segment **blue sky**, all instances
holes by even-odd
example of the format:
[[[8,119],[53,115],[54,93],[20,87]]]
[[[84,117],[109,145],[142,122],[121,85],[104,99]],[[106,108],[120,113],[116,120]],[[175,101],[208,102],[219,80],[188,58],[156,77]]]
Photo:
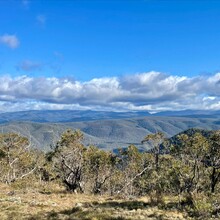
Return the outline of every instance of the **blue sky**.
[[[220,69],[220,1],[178,0],[110,0],[92,0],[88,1],[82,0],[46,0],[1,0],[0,5],[0,75],[2,83],[0,87],[0,111],[51,108],[70,108],[120,110],[148,110],[152,111],[192,109],[220,109],[218,81],[220,80],[218,73]],[[186,95],[183,85],[190,89]],[[115,94],[114,97],[106,98],[107,94]],[[44,90],[43,95],[39,89]],[[185,94],[185,98],[181,94]]]

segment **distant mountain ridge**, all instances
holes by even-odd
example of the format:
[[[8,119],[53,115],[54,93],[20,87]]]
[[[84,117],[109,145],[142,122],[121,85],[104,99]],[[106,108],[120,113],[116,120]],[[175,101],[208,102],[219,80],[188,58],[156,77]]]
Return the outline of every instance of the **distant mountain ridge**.
[[[199,118],[203,117],[212,118],[219,118],[220,116],[220,112],[219,110],[213,111],[215,110],[184,110],[180,111],[164,111],[153,114],[155,116],[166,116],[187,117],[194,117]]]
[[[15,132],[27,137],[31,140],[35,147],[48,151],[51,145],[54,146],[56,142],[59,138],[62,132],[69,128],[72,129],[79,129],[83,132],[85,137],[84,142],[85,145],[95,145],[101,148],[106,149],[113,150],[119,147],[126,147],[132,144],[136,145],[139,149],[146,150],[148,147],[140,143],[147,134],[160,131],[166,134],[167,137],[171,137],[181,132],[190,128],[197,128],[211,130],[216,130],[220,129],[220,118],[201,118],[179,117],[145,116],[147,117],[141,117],[122,119],[95,120],[63,123],[50,123],[28,122],[12,122],[0,124],[0,132],[6,133],[11,132]]]
[[[150,117],[161,116],[178,117],[182,117],[205,118],[220,118],[220,111],[196,110],[171,111],[165,111],[152,114],[146,111],[142,111],[120,112],[102,111],[81,110],[29,110],[31,111],[26,111],[10,112],[0,113],[0,123],[16,122],[20,121],[21,122],[27,121],[31,122],[52,123],[62,123],[71,122],[90,121],[98,120],[117,119],[134,118],[147,116]]]
[[[51,122],[53,123],[66,122],[91,121],[94,120],[113,119],[128,118],[130,118],[148,116],[151,114],[149,113],[144,111],[134,112],[118,112],[102,111],[80,110],[32,110],[28,111],[24,111],[12,112],[0,113],[0,123],[14,122],[21,121],[40,122],[44,123]]]

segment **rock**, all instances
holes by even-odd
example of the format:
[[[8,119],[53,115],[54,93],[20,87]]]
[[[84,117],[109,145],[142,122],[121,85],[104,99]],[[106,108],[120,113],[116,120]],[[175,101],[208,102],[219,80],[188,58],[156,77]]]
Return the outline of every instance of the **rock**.
[[[83,207],[83,204],[81,203],[77,203],[76,202],[75,207]]]

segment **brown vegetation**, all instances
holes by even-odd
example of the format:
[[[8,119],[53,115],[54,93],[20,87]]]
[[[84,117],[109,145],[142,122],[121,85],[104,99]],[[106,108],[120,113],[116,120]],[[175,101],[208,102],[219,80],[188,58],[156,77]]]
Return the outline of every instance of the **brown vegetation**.
[[[0,184],[0,219],[4,220],[9,219],[13,220],[28,219],[32,220],[51,219],[63,219],[81,220],[79,219],[92,220],[101,219],[105,220],[146,219],[184,219],[188,218],[186,213],[180,211],[175,208],[171,209],[167,209],[170,203],[167,198],[167,204],[160,207],[158,205],[152,204],[149,197],[143,197],[136,199],[130,199],[128,200],[121,198],[106,196],[69,193],[65,191],[66,190],[58,185],[49,183],[43,187],[38,185],[37,190],[32,188],[21,189],[17,189],[18,186],[11,186],[4,184]]]

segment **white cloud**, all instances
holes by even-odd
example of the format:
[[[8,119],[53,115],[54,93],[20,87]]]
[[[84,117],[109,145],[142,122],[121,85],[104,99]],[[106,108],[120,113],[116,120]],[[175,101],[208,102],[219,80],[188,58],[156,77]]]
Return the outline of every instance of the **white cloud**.
[[[21,106],[16,110],[31,109],[61,109],[65,108],[74,109],[117,110],[117,111],[138,110],[145,110],[153,112],[157,111],[168,110],[197,109],[220,109],[220,73],[209,76],[187,77],[168,75],[163,73],[151,71],[153,72],[136,74],[120,77],[96,78],[85,82],[81,82],[68,79],[52,77],[48,78],[45,77],[39,78],[24,76],[13,78],[9,76],[0,77],[0,101],[10,104],[9,110],[16,102],[16,106]]]
[[[17,39],[16,35],[13,35],[5,34],[1,36],[0,37],[0,43],[1,43],[13,49],[18,47],[20,43],[19,42],[18,37]]]

